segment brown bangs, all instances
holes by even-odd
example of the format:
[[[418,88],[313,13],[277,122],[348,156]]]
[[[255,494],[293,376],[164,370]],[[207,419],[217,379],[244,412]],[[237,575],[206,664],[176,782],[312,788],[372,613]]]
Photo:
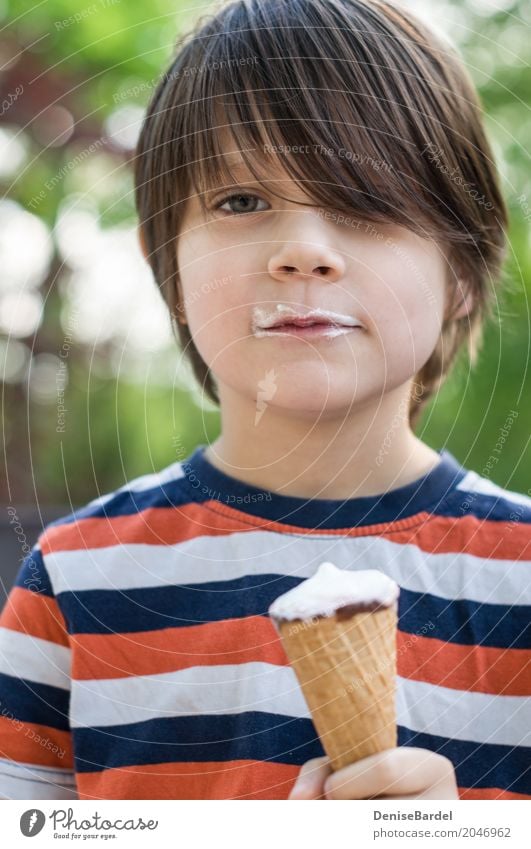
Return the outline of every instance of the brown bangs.
[[[464,119],[475,103],[475,93],[466,83],[456,90],[453,65],[459,60],[449,45],[427,45],[421,29],[388,5],[362,2],[308,2],[301,0],[270,2],[243,2],[227,5],[184,45],[165,82],[161,106],[169,100],[170,114],[164,114],[165,125],[174,127],[172,146],[163,156],[171,170],[181,167],[180,189],[199,194],[207,187],[235,182],[221,148],[222,131],[226,132],[256,178],[262,168],[267,172],[268,155],[276,154],[287,174],[318,204],[372,220],[388,220],[443,241],[474,244],[475,222],[456,213],[458,188],[434,169],[433,150],[446,159],[467,140],[455,119],[460,110]],[[473,161],[465,165],[473,171]]]
[[[426,236],[429,231],[441,238],[440,226],[436,228],[430,219],[421,220],[417,201],[404,197],[403,180],[390,162],[391,150],[386,160],[377,158],[374,146],[365,137],[357,144],[352,143],[358,127],[339,121],[327,128],[321,117],[302,122],[296,114],[289,115],[289,106],[257,102],[257,90],[238,91],[237,99],[230,86],[214,98],[211,108],[211,124],[207,127],[202,126],[190,127],[190,155],[188,172],[191,192],[204,206],[204,193],[214,187],[235,185],[242,180],[231,164],[232,154],[236,155],[257,182],[268,181],[268,191],[282,198],[294,200],[281,192],[283,179],[293,180],[308,197],[308,204],[334,210],[369,221],[392,221],[416,230]],[[317,93],[311,92],[308,96],[314,110],[318,110]],[[270,185],[279,169],[283,174],[274,190]]]
[[[200,65],[192,54],[186,58],[186,48],[173,72],[188,79],[179,123],[179,160],[186,164],[186,186],[200,198],[206,189],[238,182],[226,158],[227,149],[237,152],[257,181],[265,180],[271,167],[279,166],[297,183],[315,204],[369,220],[393,222],[440,240],[463,240],[461,229],[440,217],[423,177],[417,112],[415,121],[407,119],[396,100],[396,71],[390,72],[390,53],[396,48],[389,34],[366,33],[373,43],[366,53],[381,51],[381,66],[378,71],[381,93],[375,93],[374,60],[360,63],[356,48],[360,37],[332,4],[325,6],[328,26],[319,21],[314,28],[298,23],[295,5],[280,4],[283,24],[258,30],[241,28],[241,20],[202,37]],[[406,89],[418,87],[418,79],[403,78],[402,100],[419,101],[420,92]],[[429,140],[433,114],[424,114],[424,139]],[[244,3],[233,11],[233,16],[245,14]],[[348,51],[343,59],[335,59],[343,50]]]

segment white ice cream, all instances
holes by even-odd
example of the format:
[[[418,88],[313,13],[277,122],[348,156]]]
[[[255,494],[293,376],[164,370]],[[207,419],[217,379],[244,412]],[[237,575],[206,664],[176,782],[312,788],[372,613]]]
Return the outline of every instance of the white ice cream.
[[[267,336],[279,331],[268,330],[278,319],[279,315],[294,316],[308,311],[295,309],[289,305],[277,303],[275,309],[267,309],[257,306],[253,308],[252,328],[253,334],[258,337]],[[334,323],[321,331],[328,335],[333,336],[351,332],[350,328],[363,326],[359,319],[332,311],[319,308],[315,308],[310,311],[315,316],[319,316]]]
[[[391,578],[376,569],[355,571],[339,569],[330,562],[323,562],[314,575],[286,593],[278,597],[268,610],[272,618],[289,620],[310,618],[314,616],[332,616],[338,608],[353,604],[371,604],[376,603],[388,606],[396,602],[399,592],[399,587]]]

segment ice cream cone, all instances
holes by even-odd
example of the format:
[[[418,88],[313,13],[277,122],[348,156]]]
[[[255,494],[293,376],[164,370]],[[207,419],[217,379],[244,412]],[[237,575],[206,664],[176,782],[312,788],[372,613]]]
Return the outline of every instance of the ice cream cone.
[[[397,604],[393,598],[345,597],[336,609],[299,618],[282,618],[282,602],[271,607],[278,612],[271,614],[278,628],[287,657],[295,672],[331,766],[335,770],[380,751],[397,746],[395,699]],[[330,580],[334,576],[329,567],[333,564],[324,564]],[[362,573],[350,572],[347,579],[354,579]],[[324,605],[312,604],[315,610]]]

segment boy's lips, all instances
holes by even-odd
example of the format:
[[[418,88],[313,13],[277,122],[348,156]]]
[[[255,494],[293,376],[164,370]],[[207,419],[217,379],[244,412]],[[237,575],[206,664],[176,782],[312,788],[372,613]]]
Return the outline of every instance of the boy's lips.
[[[343,335],[360,329],[360,326],[351,326],[335,325],[328,323],[322,323],[305,326],[297,326],[293,324],[285,324],[274,328],[266,329],[257,328],[254,334],[256,337],[275,336],[289,336],[314,338],[323,337],[331,338],[339,335]]]
[[[296,310],[289,306],[277,304],[275,310],[265,311],[257,307],[254,312],[253,329],[254,335],[258,337],[282,335],[308,337],[333,337],[346,334],[363,327],[362,323],[357,318],[325,309],[310,309]]]

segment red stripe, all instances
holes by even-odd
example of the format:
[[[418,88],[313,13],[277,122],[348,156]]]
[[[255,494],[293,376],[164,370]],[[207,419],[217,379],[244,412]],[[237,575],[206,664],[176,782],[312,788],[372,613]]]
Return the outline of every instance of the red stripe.
[[[102,772],[78,773],[76,777],[80,799],[268,799],[287,799],[301,769],[296,766],[254,761],[231,761],[229,762],[158,764],[109,769]],[[481,799],[494,800],[528,800],[531,796],[496,788],[474,788],[458,787],[459,798],[465,800]]]
[[[412,635],[398,631],[397,636],[397,671],[402,677],[462,691],[489,693],[495,695],[520,696],[531,696],[531,651],[522,649],[501,649],[474,645],[470,646],[445,642],[434,638]]]
[[[154,545],[172,545],[186,540],[203,536],[217,536],[258,529],[281,532],[296,529],[298,533],[310,536],[327,536],[355,537],[375,534],[401,544],[414,544],[427,553],[468,553],[478,557],[516,561],[530,558],[528,528],[521,524],[480,520],[468,515],[459,518],[434,516],[424,512],[397,522],[362,527],[331,530],[323,529],[312,530],[265,520],[249,515],[216,501],[200,504],[190,503],[178,508],[152,508],[127,516],[84,519],[70,524],[59,525],[46,529],[41,539],[42,555],[54,552],[91,549],[129,543],[138,543]]]
[[[46,726],[23,722],[7,714],[0,717],[0,756],[17,762],[35,765],[69,769],[73,768],[71,733]]]
[[[19,587],[15,586],[10,593],[5,606],[0,616],[0,626],[69,647],[69,640],[63,616],[55,598]]]
[[[212,514],[214,523],[208,521],[209,513],[205,518],[205,510],[201,506],[191,503],[178,509],[152,508],[127,516],[83,519],[73,523],[54,526],[46,529],[40,540],[41,550],[44,556],[53,552],[82,550],[128,543],[138,543],[154,545],[169,545],[199,536],[209,535],[214,536],[248,528],[241,528],[237,522],[220,522],[216,514]],[[215,525],[216,520],[220,526]]]
[[[474,788],[458,787],[458,791],[460,799],[469,800],[530,800],[531,796],[497,788]]]
[[[184,763],[168,763],[107,769],[102,772],[85,772],[76,774],[79,799],[267,799],[287,799],[298,775],[300,767],[296,766],[249,760],[245,761]]]
[[[272,622],[265,617],[251,616],[241,619],[231,619],[200,625],[122,634],[77,634],[72,637],[73,658],[72,675],[74,679],[118,678],[137,675],[148,675],[174,671],[196,666],[203,666],[247,663],[256,661],[285,666],[287,660]]]
[[[73,657],[72,677],[76,680],[151,675],[194,667],[261,662],[282,665],[288,663],[272,621],[259,615],[245,618],[224,620],[192,626],[123,634],[78,634],[72,637]],[[494,695],[531,696],[531,650],[501,649],[447,643],[433,638],[397,632],[397,672],[402,677],[462,691],[490,693]]]
[[[496,521],[482,519],[469,515],[458,517],[446,517],[434,515],[430,517],[430,521],[422,525],[416,530],[414,543],[427,553],[466,553],[482,558],[517,561],[529,561],[531,557],[529,526],[522,522]],[[407,535],[402,533],[395,536],[397,542],[406,542]],[[463,493],[463,502],[465,502],[465,493]]]

